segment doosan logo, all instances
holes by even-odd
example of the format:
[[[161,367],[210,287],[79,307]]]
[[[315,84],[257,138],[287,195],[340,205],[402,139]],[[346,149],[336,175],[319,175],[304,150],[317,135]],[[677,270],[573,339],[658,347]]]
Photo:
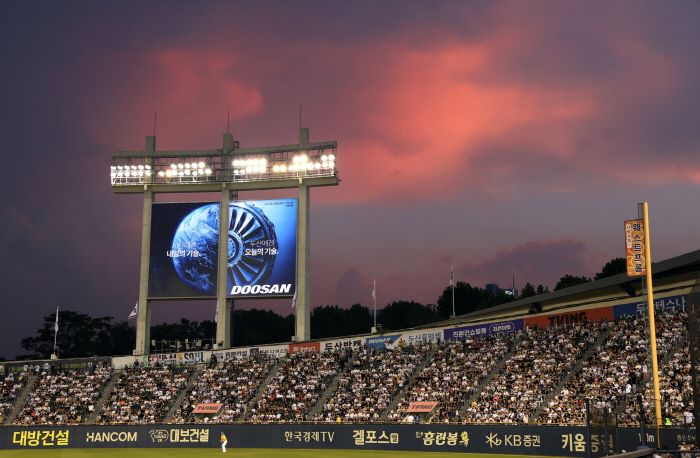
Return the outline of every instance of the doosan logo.
[[[250,285],[240,286],[238,285],[233,287],[230,294],[232,295],[247,294],[285,294],[290,293],[292,284],[275,284],[273,285]]]

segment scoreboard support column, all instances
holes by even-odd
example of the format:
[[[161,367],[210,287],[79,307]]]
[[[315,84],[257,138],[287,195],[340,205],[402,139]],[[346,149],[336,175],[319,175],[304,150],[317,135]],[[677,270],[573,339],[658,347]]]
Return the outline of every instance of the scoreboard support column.
[[[151,314],[151,304],[148,298],[148,291],[150,260],[150,239],[152,206],[155,194],[148,184],[145,183],[143,193],[144,199],[143,206],[142,241],[140,274],[139,295],[137,315],[136,336],[136,347],[133,353],[136,355],[144,355],[149,353],[149,349]],[[146,136],[146,153],[152,156],[155,151],[155,136]],[[147,158],[146,163],[152,163],[152,158]]]
[[[229,348],[231,344],[231,311],[230,302],[227,297],[228,291],[228,265],[230,209],[229,206],[231,198],[229,187],[224,183],[221,195],[219,222],[219,241],[218,264],[217,314],[218,318],[217,324],[216,343],[219,349],[224,348]]]
[[[310,188],[304,181],[300,179],[297,215],[297,254],[296,287],[297,300],[296,305],[296,326],[295,335],[297,341],[310,341],[310,288],[309,284],[310,264]],[[301,147],[309,144],[309,128],[300,128],[299,141]],[[304,149],[301,153],[307,153]]]

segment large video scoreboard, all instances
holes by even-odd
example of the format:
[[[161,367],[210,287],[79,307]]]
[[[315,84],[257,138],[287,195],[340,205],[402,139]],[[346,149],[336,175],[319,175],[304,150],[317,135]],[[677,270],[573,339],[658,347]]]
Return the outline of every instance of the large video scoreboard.
[[[240,201],[231,202],[229,206],[227,283],[226,288],[228,298],[293,297],[295,290],[296,255],[297,199],[278,199],[276,200]],[[154,203],[152,207],[151,226],[149,280],[148,299],[216,298],[218,286],[217,265],[219,249],[218,239],[220,204],[216,202]]]

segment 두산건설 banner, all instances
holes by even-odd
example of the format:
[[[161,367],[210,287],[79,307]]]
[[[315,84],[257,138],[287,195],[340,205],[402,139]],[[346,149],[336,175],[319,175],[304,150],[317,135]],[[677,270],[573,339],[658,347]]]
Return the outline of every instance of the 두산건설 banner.
[[[227,296],[234,298],[292,297],[295,289],[297,199],[278,199],[276,200],[242,201],[231,202],[229,206],[228,231]],[[173,203],[153,204],[152,211],[149,281],[149,299],[216,297],[218,285],[219,222],[220,204],[215,202]]]

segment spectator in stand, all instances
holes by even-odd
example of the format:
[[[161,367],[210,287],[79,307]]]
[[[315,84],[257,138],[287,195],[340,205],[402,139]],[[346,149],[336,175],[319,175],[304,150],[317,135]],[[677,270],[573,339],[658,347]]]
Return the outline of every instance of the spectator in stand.
[[[477,406],[468,408],[466,413],[474,422],[491,423],[521,423],[526,415],[531,416],[574,364],[600,336],[600,323],[587,322],[577,326],[529,330],[527,338],[522,340],[497,377],[481,393]]]
[[[465,403],[468,397],[472,395],[479,384],[490,372],[491,368],[498,362],[514,343],[514,338],[512,333],[500,336],[495,335],[486,337],[468,336],[462,341],[446,341],[440,342],[430,361],[416,378],[404,397],[388,415],[389,421],[400,421],[404,418],[406,409],[413,402],[439,402],[441,411],[447,412],[448,418],[456,420],[456,415]]]
[[[0,425],[9,414],[10,414],[17,396],[18,396],[26,384],[30,374],[27,369],[26,370],[16,374],[13,371],[6,375],[0,376]]]
[[[216,421],[227,422],[240,420],[245,412],[246,406],[274,364],[274,359],[252,359],[250,360],[238,360],[222,363],[217,366],[203,369],[201,373],[193,384],[192,388],[173,418],[173,422],[180,423],[193,420],[192,412],[199,403],[223,403],[224,407]]]
[[[425,357],[430,346],[424,345],[416,349],[400,347],[393,351],[376,351],[371,348],[360,350],[353,361],[352,367],[348,367],[340,379],[337,389],[329,397],[322,411],[313,420],[333,421],[335,417],[347,421],[371,421],[378,417],[404,385],[417,366]]]
[[[157,423],[162,421],[177,396],[178,391],[185,387],[188,371],[180,366],[167,366],[143,367],[135,364],[134,367],[124,369],[119,378],[109,398],[101,410],[98,422],[103,423]]]
[[[112,375],[112,369],[109,362],[103,362],[85,369],[56,369],[53,376],[50,367],[44,367],[40,373],[40,377],[14,423],[25,425],[76,424],[86,421],[95,403],[101,394],[103,388]]]
[[[293,354],[287,361],[283,362],[267,387],[264,394],[252,409],[248,421],[274,421],[279,422],[307,420],[306,415],[330,381],[338,372],[341,353],[318,353]]]

